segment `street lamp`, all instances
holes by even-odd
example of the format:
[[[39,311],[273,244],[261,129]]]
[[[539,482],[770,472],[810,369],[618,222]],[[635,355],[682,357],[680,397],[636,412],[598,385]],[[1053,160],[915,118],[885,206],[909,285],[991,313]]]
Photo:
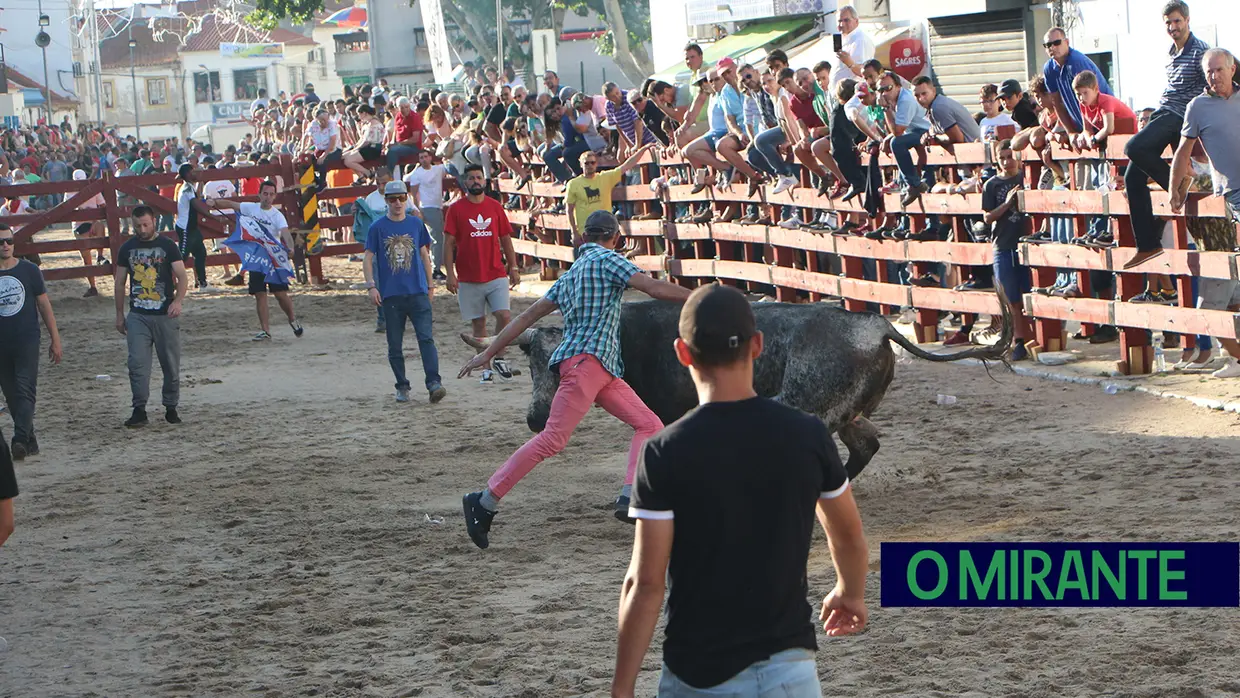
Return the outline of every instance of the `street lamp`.
[[[140,117],[139,96],[136,85],[135,62],[135,51],[137,43],[132,34],[132,20],[129,26],[129,35],[128,44],[131,62],[131,86],[133,95],[136,138],[141,142],[140,125]]]
[[[50,126],[53,119],[52,108],[50,100],[50,83],[46,52],[48,46],[51,42],[51,37],[44,29],[50,25],[50,17],[42,12],[40,0],[38,9],[39,13],[38,22],[40,29],[35,38],[36,45],[41,48],[43,60],[44,76],[44,94],[46,117],[46,123]]]

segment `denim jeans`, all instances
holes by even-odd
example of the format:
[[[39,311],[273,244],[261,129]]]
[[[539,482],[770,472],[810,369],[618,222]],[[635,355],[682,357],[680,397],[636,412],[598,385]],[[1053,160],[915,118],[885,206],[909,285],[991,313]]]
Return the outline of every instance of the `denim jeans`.
[[[580,162],[580,157],[591,150],[588,144],[584,139],[578,139],[573,145],[564,149],[563,155],[563,159],[568,168],[573,172],[574,176],[580,176],[582,173]]]
[[[895,137],[891,142],[891,151],[905,180],[910,187],[918,187],[922,182],[922,177],[915,164],[910,151],[918,146],[926,132],[925,130],[909,128],[903,135]]]
[[[664,663],[657,692],[659,698],[821,698],[822,692],[813,651],[798,648],[776,653],[767,660],[756,662],[721,684],[707,688],[695,688],[683,682]]]
[[[399,180],[401,177],[401,173],[395,169],[399,162],[411,156],[415,156],[420,152],[419,148],[413,146],[392,144],[388,146],[386,156],[386,164],[388,169],[392,172],[393,178]]]
[[[546,148],[542,156],[544,162],[555,178],[558,183],[566,183],[573,176],[571,171],[566,166],[562,160],[564,156],[564,147],[561,145],[554,145]]]
[[[1161,228],[1154,217],[1148,179],[1152,179],[1165,190],[1169,189],[1170,165],[1161,157],[1167,146],[1174,150],[1178,145],[1183,124],[1183,118],[1175,113],[1160,109],[1154,113],[1146,127],[1130,138],[1125,147],[1129,162],[1124,176],[1132,226],[1138,249],[1144,251],[1161,248]]]
[[[0,344],[0,389],[11,412],[14,423],[14,441],[25,442],[34,436],[33,420],[35,411],[35,406],[40,347],[39,335],[35,334],[32,341],[28,339],[6,338]]]
[[[1050,216],[1049,221],[1052,242],[1059,244],[1070,244],[1074,236],[1073,233],[1072,218],[1064,216]],[[1060,269],[1054,287],[1065,288],[1076,282],[1076,272],[1072,270]]]
[[[383,299],[383,308],[386,320],[386,334],[388,345],[388,356],[396,381],[396,389],[408,389],[410,384],[406,376],[403,348],[403,339],[406,317],[411,321],[418,343],[425,376],[425,386],[429,391],[442,384],[438,369],[438,356],[432,333],[432,307],[428,294],[421,294],[393,296]]]
[[[749,150],[749,163],[758,170],[777,176],[793,176],[793,169],[779,156],[778,147],[786,143],[786,136],[781,128],[772,128],[760,134],[755,138],[753,146]]]

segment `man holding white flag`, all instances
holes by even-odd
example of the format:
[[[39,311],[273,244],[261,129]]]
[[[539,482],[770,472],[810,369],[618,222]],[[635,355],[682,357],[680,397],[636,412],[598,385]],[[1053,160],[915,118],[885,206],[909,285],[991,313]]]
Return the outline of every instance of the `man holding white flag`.
[[[259,203],[237,202],[223,199],[207,200],[210,206],[234,209],[238,212],[238,224],[232,235],[224,244],[240,256],[242,270],[249,273],[249,293],[255,297],[261,331],[253,337],[253,341],[271,340],[267,292],[274,294],[296,337],[301,338],[304,330],[295,317],[292,300],[288,293],[290,280],[296,275],[289,255],[293,242],[289,227],[283,214],[273,206],[277,191],[276,183],[268,179],[260,185]]]

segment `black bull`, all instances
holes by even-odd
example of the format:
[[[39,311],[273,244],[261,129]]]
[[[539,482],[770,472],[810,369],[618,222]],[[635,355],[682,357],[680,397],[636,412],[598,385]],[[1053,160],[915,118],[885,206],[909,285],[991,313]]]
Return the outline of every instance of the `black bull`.
[[[1013,324],[1010,309],[1001,297],[1003,320],[1001,338],[993,347],[975,347],[949,354],[928,353],[906,338],[882,316],[867,312],[851,312],[821,304],[758,303],[753,305],[758,328],[764,335],[764,351],[754,364],[755,392],[820,417],[848,449],[847,472],[855,478],[878,451],[877,428],[866,419],[877,408],[893,378],[896,359],[888,340],[921,359],[940,362],[972,358],[1000,360],[1011,345]],[[621,318],[620,338],[625,381],[664,423],[669,425],[698,404],[697,394],[687,369],[680,365],[673,350],[681,305],[659,301],[624,303]],[[547,369],[548,360],[563,338],[559,326],[527,329],[516,342],[529,357],[534,390],[527,414],[528,427],[537,433],[544,428],[559,381],[558,367]],[[462,339],[476,347],[486,346],[462,333]]]

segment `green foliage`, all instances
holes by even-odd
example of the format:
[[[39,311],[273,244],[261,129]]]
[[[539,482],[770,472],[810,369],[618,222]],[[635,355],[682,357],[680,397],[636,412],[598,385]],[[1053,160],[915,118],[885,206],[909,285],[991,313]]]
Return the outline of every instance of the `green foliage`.
[[[297,25],[312,20],[315,15],[323,10],[323,0],[257,0],[254,4],[256,9],[246,16],[247,23],[262,29],[269,30],[275,27],[280,19],[287,18]]]
[[[644,46],[651,41],[650,16],[649,7],[646,3],[629,0],[622,0],[620,4],[623,17],[627,26],[630,45],[634,48]],[[595,13],[601,18],[605,18],[605,9],[602,0],[553,0],[552,6],[572,12],[580,16],[585,16],[591,12]],[[597,45],[598,52],[603,55],[613,55],[615,43],[610,32],[599,39]]]

